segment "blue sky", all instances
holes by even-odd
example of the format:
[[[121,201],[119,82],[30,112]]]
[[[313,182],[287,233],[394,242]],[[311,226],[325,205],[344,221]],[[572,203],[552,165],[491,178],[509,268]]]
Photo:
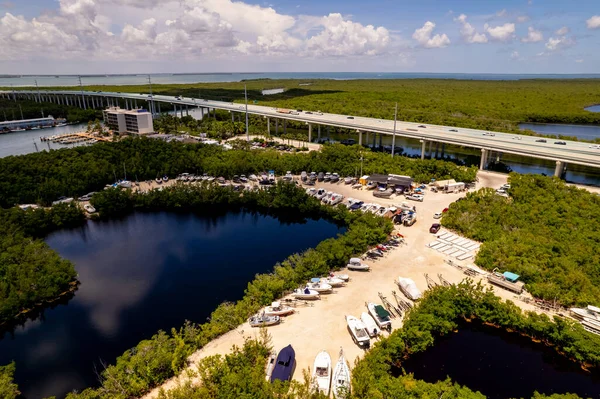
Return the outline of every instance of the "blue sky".
[[[598,1],[529,0],[487,1],[480,0],[412,1],[376,0],[367,1],[347,0],[275,0],[271,1],[195,0],[0,0],[0,73],[100,73],[274,71],[377,71],[493,73],[600,73],[600,5]]]

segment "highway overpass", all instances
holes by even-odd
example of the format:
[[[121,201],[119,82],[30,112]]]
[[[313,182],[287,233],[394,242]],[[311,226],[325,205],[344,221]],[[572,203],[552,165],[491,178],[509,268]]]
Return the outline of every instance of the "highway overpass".
[[[427,143],[436,142],[480,149],[482,153],[481,168],[485,166],[492,151],[554,161],[556,162],[555,175],[560,176],[568,163],[590,166],[600,168],[600,149],[588,143],[564,140],[546,139],[546,142],[539,142],[539,137],[485,131],[473,129],[398,121],[396,125],[396,135],[420,140],[422,144],[421,156],[424,157]],[[148,102],[151,111],[155,114],[160,110],[160,104],[169,104],[169,108],[180,109],[199,108],[203,110],[217,109],[243,113],[247,110],[244,104],[202,99],[131,93],[75,91],[20,91],[0,92],[0,97],[16,100],[25,99],[58,103],[82,107],[102,108],[117,104],[117,100],[121,100],[129,108],[137,107],[137,102]],[[315,110],[306,110],[292,114],[284,114],[271,107],[248,104],[248,113],[265,117],[268,121],[267,125],[270,130],[270,119],[299,121],[308,125],[309,139],[312,139],[313,127],[331,126],[355,130],[359,135],[359,144],[362,144],[363,133],[373,133],[387,135],[394,135],[394,121],[356,116],[323,113],[319,113]],[[562,145],[555,142],[567,143]]]

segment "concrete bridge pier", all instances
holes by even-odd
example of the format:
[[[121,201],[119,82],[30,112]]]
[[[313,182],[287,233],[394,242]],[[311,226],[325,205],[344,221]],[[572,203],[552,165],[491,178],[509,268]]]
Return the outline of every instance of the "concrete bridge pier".
[[[278,135],[278,133],[279,121],[277,117],[275,120],[275,134]]]
[[[427,141],[425,140],[420,140],[421,144],[421,160],[424,160],[425,158],[425,153]]]
[[[271,118],[267,117],[267,135],[270,136],[270,127],[271,127],[270,123],[270,119]]]
[[[320,142],[321,136],[321,125],[318,125],[318,139]]]
[[[308,126],[308,141],[309,143],[312,142],[312,124],[309,123]]]
[[[487,162],[488,155],[488,150],[484,149],[481,149],[481,157],[479,170],[485,170],[485,169]]]
[[[563,175],[566,171],[566,163],[562,161],[556,161],[556,165],[554,175],[555,177],[562,178]]]
[[[284,119],[283,122],[283,126],[284,134],[288,133],[287,132],[287,119]]]
[[[362,146],[362,131],[358,130],[357,130],[359,137],[359,139],[358,144]]]

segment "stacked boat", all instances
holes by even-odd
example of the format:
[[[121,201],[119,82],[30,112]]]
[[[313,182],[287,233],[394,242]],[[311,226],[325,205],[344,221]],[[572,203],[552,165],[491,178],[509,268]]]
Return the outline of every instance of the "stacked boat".
[[[593,306],[589,305],[585,308],[570,308],[570,314],[580,322],[585,330],[596,334],[600,335],[600,308]]]

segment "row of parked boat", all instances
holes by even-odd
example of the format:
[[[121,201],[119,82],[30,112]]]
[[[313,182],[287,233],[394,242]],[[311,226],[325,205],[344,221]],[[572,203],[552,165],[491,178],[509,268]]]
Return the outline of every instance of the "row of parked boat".
[[[311,382],[311,386],[314,391],[322,394],[328,397],[331,393],[335,399],[344,399],[350,396],[351,388],[351,372],[344,354],[341,348],[338,360],[334,368],[331,357],[328,352],[324,350],[318,353],[314,361]],[[279,351],[278,355],[271,354],[267,363],[266,372],[266,380],[272,382],[279,381],[290,381],[296,367],[295,352],[292,346],[288,345]]]
[[[369,348],[371,339],[376,339],[380,335],[382,330],[391,331],[391,315],[382,305],[371,302],[367,302],[366,305],[368,311],[361,314],[360,318],[349,315],[345,316],[348,330],[351,335],[354,342],[359,346],[365,348]]]

